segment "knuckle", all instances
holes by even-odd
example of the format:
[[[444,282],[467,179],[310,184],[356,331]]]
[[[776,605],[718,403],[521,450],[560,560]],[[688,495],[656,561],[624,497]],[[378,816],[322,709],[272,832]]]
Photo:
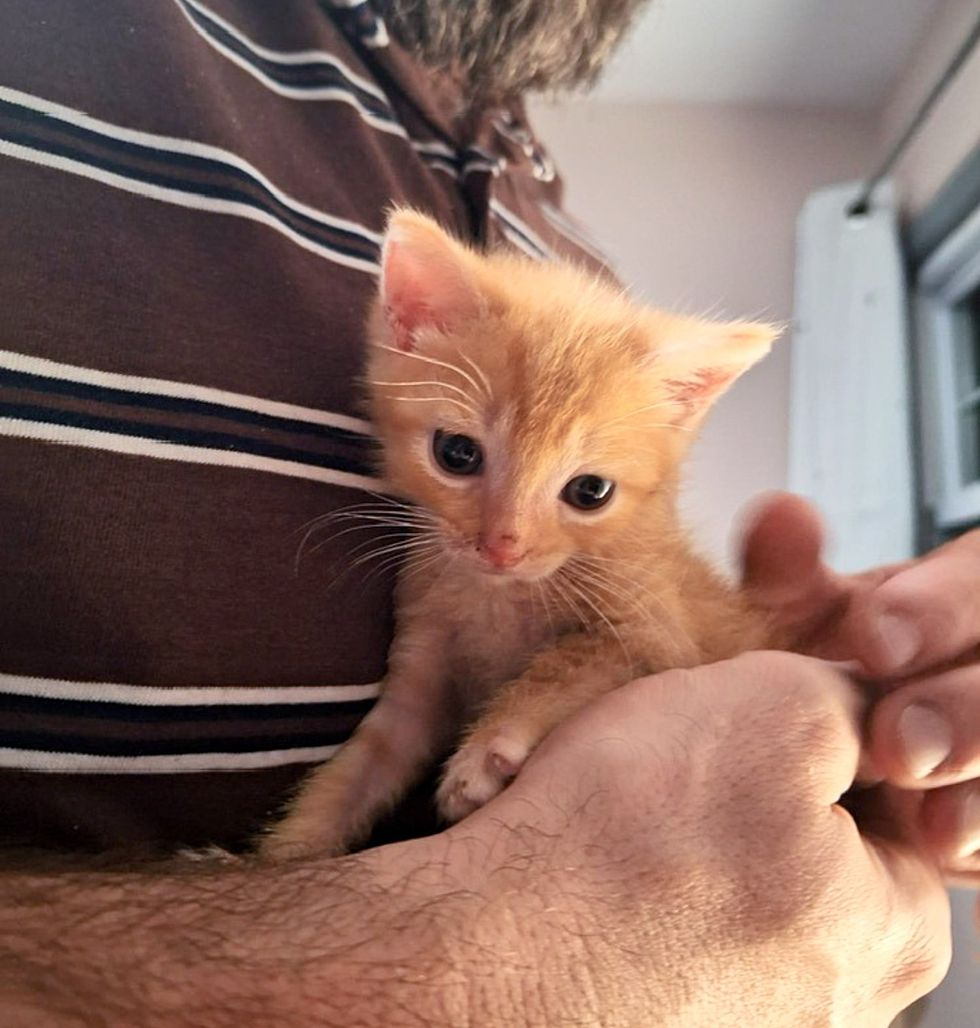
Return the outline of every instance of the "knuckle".
[[[633,708],[649,708],[656,709],[667,697],[691,695],[697,683],[695,670],[681,668],[667,670],[635,679],[614,691],[613,697],[619,699],[623,705]]]
[[[836,681],[839,677],[834,671],[817,659],[789,652],[772,650],[748,652],[738,655],[729,664],[748,680],[753,681],[759,688],[768,693],[778,691],[787,692],[812,693],[816,698],[828,692],[828,682]]]
[[[746,707],[752,707],[761,713],[768,711],[777,714],[786,703],[796,697],[810,697],[809,702],[818,703],[820,694],[818,663],[810,658],[783,652],[745,652],[728,662],[732,680],[741,684],[738,697]]]
[[[785,714],[802,727],[824,731],[834,736],[850,725],[853,708],[853,687],[842,674],[815,660],[786,654],[773,654],[770,671],[777,678],[778,692],[782,700]]]
[[[766,679],[783,676],[789,678],[798,676],[801,669],[814,663],[811,658],[783,651],[771,650],[769,651],[752,651],[743,653],[733,658],[730,663],[748,675],[752,675]]]
[[[938,986],[948,971],[952,957],[952,941],[948,934],[929,932],[922,921],[918,920],[896,961],[882,983],[882,991],[888,994],[913,994],[917,997],[923,995]]]
[[[796,765],[808,774],[813,762],[852,748],[859,733],[857,722],[857,703],[850,684],[836,676],[808,675],[797,678],[786,692],[784,708],[784,745],[788,754],[797,758],[790,766]]]
[[[728,661],[732,680],[741,684],[732,713],[736,722],[750,729],[756,738],[765,738],[768,747],[776,747],[786,755],[797,754],[801,763],[817,748],[821,751],[834,750],[851,743],[857,731],[858,695],[856,688],[844,675],[818,660],[790,653],[773,651],[746,653]]]

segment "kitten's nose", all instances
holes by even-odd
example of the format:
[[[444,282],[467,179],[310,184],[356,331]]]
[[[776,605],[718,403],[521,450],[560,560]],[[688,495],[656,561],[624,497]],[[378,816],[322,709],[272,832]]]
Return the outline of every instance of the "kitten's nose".
[[[481,539],[478,548],[484,559],[493,566],[499,569],[508,569],[518,565],[525,555],[525,550],[517,537],[511,534],[500,534]]]

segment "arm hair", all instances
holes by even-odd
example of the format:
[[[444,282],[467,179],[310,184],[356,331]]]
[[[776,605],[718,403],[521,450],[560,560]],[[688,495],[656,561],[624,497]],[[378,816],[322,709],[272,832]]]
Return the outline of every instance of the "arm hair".
[[[533,973],[534,962],[513,956],[522,949],[522,928],[508,904],[473,883],[487,878],[470,873],[470,866],[447,836],[436,836],[336,860],[264,866],[243,861],[233,865],[160,865],[126,870],[0,871],[0,1020],[6,1028],[92,1028],[242,1028],[246,1026],[340,1025],[384,1028],[547,1023],[530,1017],[519,1001],[524,990],[510,988],[501,965],[517,963]]]

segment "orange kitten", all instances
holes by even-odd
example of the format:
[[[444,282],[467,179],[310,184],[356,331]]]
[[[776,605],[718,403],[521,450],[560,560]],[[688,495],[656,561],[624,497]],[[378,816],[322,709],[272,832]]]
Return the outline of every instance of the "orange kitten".
[[[620,292],[572,267],[468,250],[419,213],[394,214],[385,241],[380,297],[372,316],[368,376],[373,423],[383,445],[385,479],[392,493],[412,503],[390,505],[390,523],[415,528],[397,590],[397,628],[381,698],[340,753],[309,776],[284,817],[262,840],[266,856],[343,852],[364,836],[376,820],[467,727],[463,741],[447,764],[438,795],[439,811],[453,822],[501,792],[549,730],[592,699],[640,675],[722,659],[767,643],[767,624],[728,583],[692,551],[675,513],[679,468],[706,411],[737,377],[767,353],[776,333],[768,324],[715,324],[641,308]],[[364,516],[383,517],[374,506]]]

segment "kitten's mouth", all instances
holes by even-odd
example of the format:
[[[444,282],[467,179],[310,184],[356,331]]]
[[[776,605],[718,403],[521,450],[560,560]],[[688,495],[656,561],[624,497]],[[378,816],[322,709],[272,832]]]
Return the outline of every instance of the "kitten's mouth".
[[[557,562],[529,559],[524,559],[510,566],[499,566],[488,561],[479,555],[476,555],[476,563],[479,570],[489,579],[500,583],[515,582],[529,583],[544,580],[554,574],[561,565],[561,561]]]
[[[526,551],[518,553],[506,553],[494,548],[489,549],[476,540],[465,536],[446,533],[443,540],[445,552],[453,558],[461,558],[483,577],[496,583],[521,582],[530,583],[548,578],[562,566],[566,557],[548,557]]]
[[[494,566],[481,561],[480,564],[480,570],[488,577],[493,579],[502,581],[511,580],[518,580],[524,577],[520,568],[507,568]]]

